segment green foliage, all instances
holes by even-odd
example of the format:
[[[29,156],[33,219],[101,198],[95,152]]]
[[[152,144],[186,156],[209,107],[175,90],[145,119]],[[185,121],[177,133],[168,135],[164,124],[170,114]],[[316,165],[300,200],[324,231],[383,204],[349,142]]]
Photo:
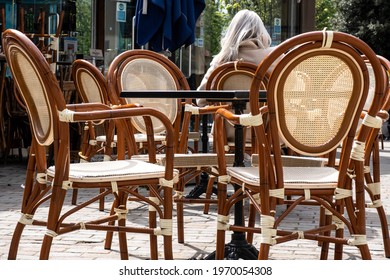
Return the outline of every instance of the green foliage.
[[[85,54],[89,54],[89,50],[91,47],[91,33],[92,27],[91,29],[92,21],[92,6],[91,0],[77,0],[76,3],[77,14],[76,23],[76,30],[78,33],[77,39],[78,41],[78,53]]]
[[[371,46],[377,54],[381,55],[389,59],[390,57],[390,20],[389,16],[390,12],[390,1],[386,0],[340,0],[337,4],[337,8],[338,12],[336,18],[336,25],[339,30],[357,36]]]
[[[316,22],[316,29],[318,30],[322,30],[325,28],[332,30],[334,29],[334,19],[336,12],[336,4],[334,0],[316,0],[316,14],[315,18]]]
[[[220,5],[219,1],[211,0],[206,0],[206,6],[204,14],[204,26],[205,46],[209,51],[211,55],[217,54],[220,50],[220,44],[221,36],[223,29],[226,24],[227,20],[226,14],[222,13],[220,9]]]
[[[220,50],[220,40],[224,30],[228,25],[235,14],[239,11],[243,9],[253,10],[259,14],[267,28],[270,28],[273,24],[273,19],[276,17],[281,17],[280,8],[282,0],[206,0],[206,8],[204,14],[205,29],[204,27],[206,48],[210,51],[211,55],[217,54]]]

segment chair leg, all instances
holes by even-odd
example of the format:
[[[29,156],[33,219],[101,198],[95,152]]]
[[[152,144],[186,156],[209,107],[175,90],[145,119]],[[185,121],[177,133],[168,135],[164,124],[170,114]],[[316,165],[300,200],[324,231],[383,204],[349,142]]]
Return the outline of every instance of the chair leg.
[[[184,206],[182,202],[178,202],[176,203],[177,221],[178,239],[178,243],[184,243]]]
[[[171,225],[172,227],[173,210],[173,192],[172,188],[168,187],[164,187],[163,193],[164,191],[163,212],[163,216],[164,220],[171,221]],[[173,258],[173,245],[172,232],[172,228],[170,230],[170,234],[166,235],[163,236],[164,245],[163,243],[164,251],[164,258],[167,260],[172,260]]]
[[[65,199],[66,191],[59,186],[54,185],[52,190],[52,194],[47,222],[47,232],[44,236],[41,248],[40,257],[41,260],[45,260],[49,259],[49,256],[54,235],[50,234],[49,235],[49,231],[55,233],[57,228],[59,227],[59,220],[64,201]]]
[[[389,228],[387,220],[385,211],[383,206],[381,206],[377,208],[377,210],[381,225],[382,233],[384,248],[386,258],[390,258],[390,245]]]
[[[22,233],[26,225],[19,222],[18,222],[14,231],[11,242],[9,250],[8,259],[11,260],[16,260],[18,250],[21,238]]]
[[[213,188],[215,180],[215,176],[210,175],[208,182],[206,191],[206,195],[205,197],[206,199],[210,199],[213,191]],[[204,206],[204,214],[208,214],[209,212],[209,208],[210,204],[206,202]]]
[[[128,260],[128,255],[127,236],[126,232],[122,231],[119,231],[118,234],[119,243],[120,253],[121,260]],[[121,192],[119,195],[119,206],[118,208],[122,210],[126,210],[126,206],[127,198],[128,197],[127,193]],[[126,225],[126,217],[122,217],[124,218],[118,218],[118,226],[121,227],[125,227]]]
[[[53,237],[51,236],[45,235],[43,239],[40,255],[40,260],[48,260],[49,258],[50,251],[53,239]]]
[[[268,244],[261,243],[260,246],[258,258],[260,260],[267,260],[269,259],[270,245]]]
[[[176,186],[176,192],[175,197],[179,200],[175,202],[176,204],[176,215],[177,227],[178,243],[184,243],[184,203],[180,201],[182,198],[184,190],[185,182],[184,178],[181,178]]]
[[[113,231],[107,231],[105,240],[104,249],[109,250],[111,250],[113,235]],[[119,206],[118,202],[116,199],[113,203],[113,204],[110,211],[110,215],[114,215],[115,213],[114,209]],[[111,220],[113,221],[109,221],[108,224],[109,225],[111,226],[115,224],[115,220]]]
[[[365,245],[361,245],[357,246],[361,254],[362,258],[362,260],[371,260],[371,254],[368,246],[367,244]]]
[[[73,189],[72,194],[71,204],[74,205],[78,204],[77,203],[78,189]]]
[[[332,224],[332,217],[333,217],[332,213],[327,213],[328,211],[323,207],[321,207],[321,210],[320,210],[323,221],[322,222],[323,225],[328,225]],[[322,260],[326,260],[328,259],[329,249],[329,242],[321,242],[321,250],[320,259]],[[324,231],[324,236],[330,236],[331,232],[329,231],[325,232]]]
[[[226,230],[222,228],[224,227],[219,227],[220,223],[224,223],[222,221],[218,221],[217,224],[216,248],[215,257],[216,260],[223,260],[225,256],[225,236]],[[224,184],[218,183],[218,216],[222,216],[220,217],[226,216],[225,209],[225,204],[227,197],[227,188],[226,184]]]
[[[105,198],[103,195],[103,197],[99,199],[99,211],[104,211]],[[100,188],[100,193],[102,193],[106,190],[104,188]]]
[[[158,251],[157,236],[153,234],[150,234],[150,256],[152,260],[157,260],[158,258]],[[152,208],[154,207],[150,207],[149,210],[149,228],[156,228],[157,226],[157,214],[155,209]],[[155,195],[154,197],[150,192],[150,196],[155,199]]]

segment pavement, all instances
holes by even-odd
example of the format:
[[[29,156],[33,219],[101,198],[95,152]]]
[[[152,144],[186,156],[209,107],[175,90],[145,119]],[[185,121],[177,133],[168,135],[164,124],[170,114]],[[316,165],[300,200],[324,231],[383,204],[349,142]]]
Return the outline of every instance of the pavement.
[[[6,260],[13,231],[20,216],[20,206],[23,193],[23,185],[25,176],[26,160],[12,159],[0,164],[0,260]],[[174,258],[179,260],[202,259],[206,257],[215,250],[216,218],[216,205],[211,205],[209,214],[203,214],[203,204],[185,204],[185,243],[178,244],[176,231],[173,232],[173,244]],[[104,249],[105,232],[82,230],[62,235],[54,239],[50,259],[55,260],[119,260],[118,244],[115,237],[111,251]],[[316,242],[302,240],[298,240],[271,247],[270,259],[277,260],[315,260],[319,258],[320,249]],[[22,237],[17,259],[24,260],[35,260],[39,259],[40,243],[45,232],[43,228],[34,226],[27,226]],[[374,260],[386,260],[384,254],[380,223],[375,209],[367,209],[367,240]],[[381,163],[382,201],[388,214],[390,211],[390,142],[384,141],[384,149],[380,149]],[[287,227],[304,229],[312,226],[314,222],[313,218],[318,217],[318,211],[315,207],[305,206],[292,213],[285,223]],[[129,259],[140,260],[147,260],[149,256],[149,239],[147,235],[128,233]],[[130,210],[128,216],[128,223],[135,225],[145,224],[147,208],[143,203],[131,202],[128,206]],[[103,215],[96,204],[92,204],[81,213],[77,214],[74,218],[81,220]],[[345,246],[343,259],[352,260],[360,260],[360,255],[354,246]],[[78,198],[79,202],[91,195],[96,193],[96,190],[80,190]],[[35,215],[44,215],[48,212],[46,205]],[[65,209],[71,208],[70,193],[65,203]],[[257,248],[259,243],[259,236],[255,235],[253,246]],[[110,209],[110,200],[105,201],[105,213]],[[228,242],[231,238],[231,231],[226,238]],[[332,258],[333,249],[331,247],[329,258]],[[163,259],[162,248],[159,258]],[[185,191],[189,192],[192,188],[188,187]],[[174,218],[174,230],[176,227],[176,222]]]

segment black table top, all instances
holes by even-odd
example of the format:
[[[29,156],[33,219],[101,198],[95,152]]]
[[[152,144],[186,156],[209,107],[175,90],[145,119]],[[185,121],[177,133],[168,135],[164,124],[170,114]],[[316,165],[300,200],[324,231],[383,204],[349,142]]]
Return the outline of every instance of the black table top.
[[[125,90],[121,92],[120,97],[127,98],[184,98],[182,99],[189,98],[194,99],[201,98],[208,99],[216,101],[229,101],[236,100],[249,99],[249,90]],[[259,100],[266,101],[266,90],[261,90],[259,94]]]

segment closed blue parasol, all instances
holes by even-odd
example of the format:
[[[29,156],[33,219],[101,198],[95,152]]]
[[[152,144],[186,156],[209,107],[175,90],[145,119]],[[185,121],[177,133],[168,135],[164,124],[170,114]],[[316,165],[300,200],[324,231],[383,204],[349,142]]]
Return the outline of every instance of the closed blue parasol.
[[[184,45],[187,46],[192,44],[195,39],[195,27],[196,21],[205,7],[205,0],[137,0],[135,25],[136,35],[136,42],[140,45],[144,45],[149,42],[149,49],[157,52],[164,51],[168,51],[172,52]]]

